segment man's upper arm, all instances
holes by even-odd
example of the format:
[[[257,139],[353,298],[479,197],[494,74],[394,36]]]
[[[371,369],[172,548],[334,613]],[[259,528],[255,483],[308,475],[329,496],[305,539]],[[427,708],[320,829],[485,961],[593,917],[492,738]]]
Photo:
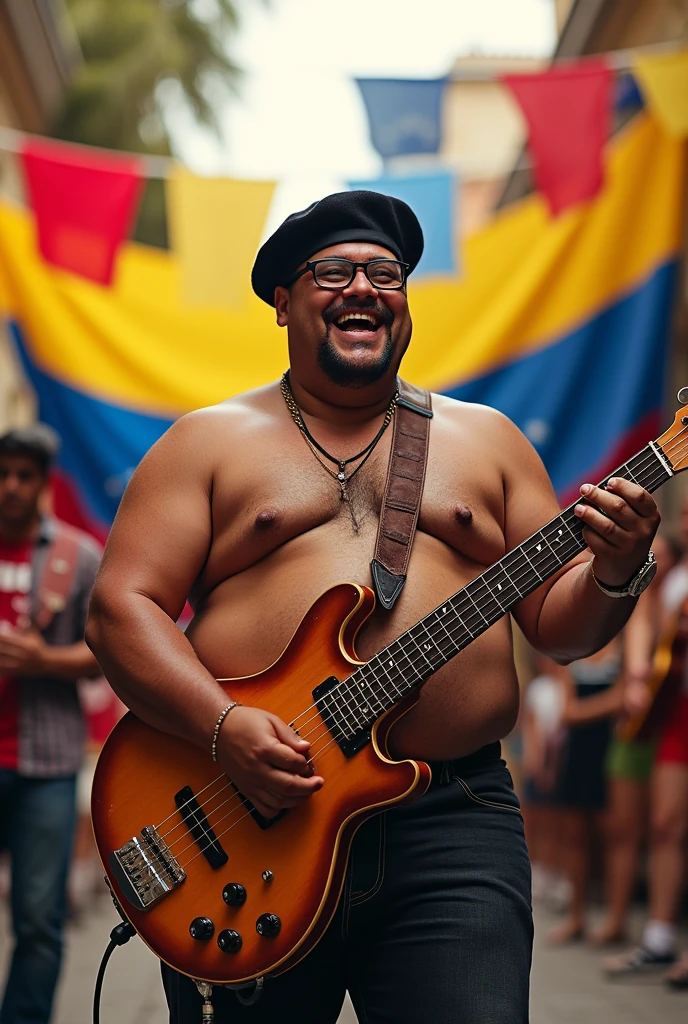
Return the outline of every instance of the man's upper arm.
[[[95,593],[111,601],[134,592],[150,598],[175,620],[179,617],[190,589],[206,559],[211,539],[212,448],[217,428],[212,412],[204,410],[178,420],[149,451],[135,472],[125,492],[108,540]]]
[[[505,502],[505,543],[507,552],[516,548],[558,514],[560,509],[553,487],[543,463],[533,446],[514,424],[507,420],[501,423],[502,436],[499,448],[501,455]],[[513,614],[524,634],[531,644],[537,646],[538,623],[541,609],[549,588],[564,570],[555,572],[545,584],[515,606]]]

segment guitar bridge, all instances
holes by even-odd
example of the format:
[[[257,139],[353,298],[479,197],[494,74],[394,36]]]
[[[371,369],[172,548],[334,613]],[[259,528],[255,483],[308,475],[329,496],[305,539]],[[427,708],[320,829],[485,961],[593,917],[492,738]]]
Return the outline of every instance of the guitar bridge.
[[[143,827],[138,837],[134,837],[123,846],[109,855],[109,861],[113,874],[128,901],[138,909],[145,910],[182,884],[186,877],[186,873],[180,865],[154,827]]]

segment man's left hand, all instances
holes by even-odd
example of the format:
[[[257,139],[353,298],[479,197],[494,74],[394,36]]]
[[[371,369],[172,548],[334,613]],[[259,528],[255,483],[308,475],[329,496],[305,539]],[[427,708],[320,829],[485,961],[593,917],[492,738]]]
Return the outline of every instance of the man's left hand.
[[[575,508],[576,514],[584,523],[583,537],[594,556],[594,570],[597,577],[609,586],[622,586],[630,580],[646,559],[660,520],[660,515],[656,503],[649,493],[636,484],[620,478],[611,478],[604,489],[585,483],[580,489],[581,494],[590,504],[578,504]]]
[[[33,676],[43,674],[46,669],[46,658],[48,647],[40,633],[35,628],[30,628],[24,632],[0,633],[0,673],[17,676]]]

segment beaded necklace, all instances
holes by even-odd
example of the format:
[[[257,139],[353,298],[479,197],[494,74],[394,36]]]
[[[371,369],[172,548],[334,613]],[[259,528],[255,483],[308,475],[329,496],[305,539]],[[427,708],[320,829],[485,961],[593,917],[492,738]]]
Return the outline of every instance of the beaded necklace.
[[[362,467],[368,459],[381,439],[394,414],[399,394],[397,389],[386,411],[382,424],[374,438],[357,454],[347,459],[339,459],[333,456],[313,437],[303,419],[289,383],[289,370],[282,375],[280,384],[281,392],[288,409],[294,421],[313,455],[325,471],[338,482],[340,489],[340,500],[346,501],[354,531],[359,532],[359,523],[355,513],[348,488],[349,483],[353,477]],[[328,468],[321,455],[337,467],[336,471]],[[359,462],[347,476],[345,468],[355,462]]]

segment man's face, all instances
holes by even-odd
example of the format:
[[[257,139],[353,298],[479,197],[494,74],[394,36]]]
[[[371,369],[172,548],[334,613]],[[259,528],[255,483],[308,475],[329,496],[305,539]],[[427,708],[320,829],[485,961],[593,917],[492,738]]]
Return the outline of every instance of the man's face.
[[[288,328],[292,361],[316,363],[333,383],[347,387],[362,387],[380,380],[391,367],[395,373],[410,340],[412,326],[405,289],[376,289],[360,266],[351,284],[346,289],[325,289],[316,284],[310,271],[298,279],[289,289],[279,287],[276,291],[277,323]],[[350,242],[329,247],[314,254],[311,260],[327,257],[339,257],[362,262],[383,258],[397,259],[390,251],[372,243]]]
[[[0,526],[4,525],[17,527],[29,523],[37,514],[40,495],[46,483],[46,478],[35,459],[29,456],[1,454],[0,459]]]

